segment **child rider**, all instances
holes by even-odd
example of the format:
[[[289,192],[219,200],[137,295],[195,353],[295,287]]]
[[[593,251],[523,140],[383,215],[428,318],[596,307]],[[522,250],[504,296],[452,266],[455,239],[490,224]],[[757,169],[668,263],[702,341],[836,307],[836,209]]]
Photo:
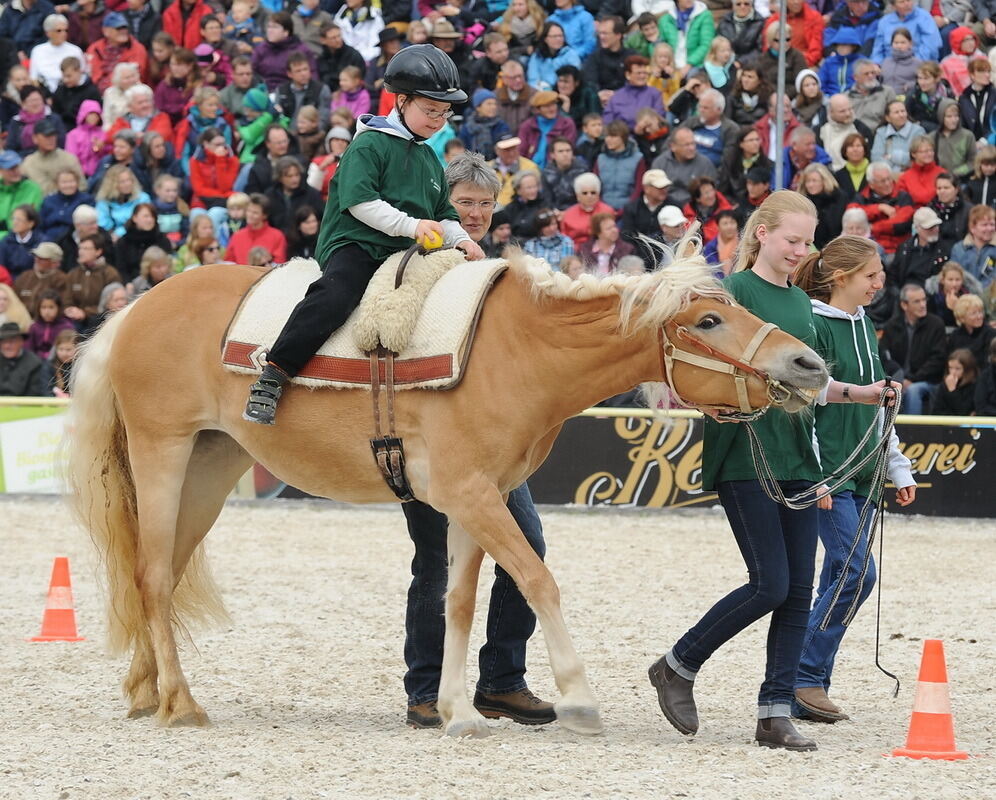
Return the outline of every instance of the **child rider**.
[[[363,115],[359,121],[357,135],[346,151],[332,180],[317,246],[317,261],[325,265],[322,273],[295,308],[267,356],[267,365],[251,389],[243,419],[272,426],[283,385],[298,373],[331,334],[342,325],[357,306],[373,273],[391,254],[408,248],[415,241],[441,237],[445,245],[460,248],[470,260],[484,259],[484,253],[460,226],[458,215],[450,203],[442,166],[425,140],[441,129],[452,114],[451,105],[467,102],[456,66],[446,53],[430,44],[409,46],[390,59],[384,78],[385,87],[396,95],[394,109],[386,117]]]

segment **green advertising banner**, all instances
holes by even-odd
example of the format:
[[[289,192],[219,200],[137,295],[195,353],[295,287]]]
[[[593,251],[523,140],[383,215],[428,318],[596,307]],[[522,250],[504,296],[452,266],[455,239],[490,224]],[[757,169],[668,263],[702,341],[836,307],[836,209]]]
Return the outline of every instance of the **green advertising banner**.
[[[58,465],[59,450],[63,432],[65,406],[0,406],[0,492],[17,493],[58,494],[61,490]]]

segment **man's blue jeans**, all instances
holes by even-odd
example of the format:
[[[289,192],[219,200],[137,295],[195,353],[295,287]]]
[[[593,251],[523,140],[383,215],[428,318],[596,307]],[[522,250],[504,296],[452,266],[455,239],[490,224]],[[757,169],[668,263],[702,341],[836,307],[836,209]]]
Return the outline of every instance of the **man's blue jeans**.
[[[818,510],[819,534],[825,553],[817,594],[811,613],[796,681],[796,687],[822,687],[829,690],[834,661],[846,629],[842,620],[858,591],[858,578],[868,550],[868,535],[876,514],[873,508],[860,534],[859,541],[846,572],[844,565],[857,532],[861,509],[865,502],[865,497],[847,491],[834,496],[832,510]],[[868,598],[877,579],[873,560],[861,586],[859,606]],[[826,630],[821,631],[819,627],[831,605],[834,594],[842,583],[841,593],[832,613]]]
[[[903,391],[901,413],[913,415],[921,415],[927,413],[934,392],[939,385],[923,381],[913,383]]]
[[[759,717],[789,716],[794,695],[796,673],[807,627],[814,578],[817,535],[816,506],[800,511],[791,510],[768,499],[757,479],[719,483],[719,496],[748,570],[748,582],[721,599],[678,641],[667,655],[667,662],[677,673],[690,680],[717,649],[754,622],[770,612],[765,678],[758,695]],[[780,481],[785,495],[794,494],[812,485],[806,481]]]
[[[406,622],[405,660],[408,668],[404,681],[409,705],[416,705],[436,700],[438,695],[445,632],[444,599],[447,583],[447,517],[420,501],[402,504],[416,551],[411,566],[413,580],[409,589]],[[502,694],[526,688],[525,674],[526,644],[536,627],[536,618],[508,573],[496,565],[487,623],[487,639],[479,654],[479,677],[477,688],[485,694]],[[545,544],[540,520],[527,485],[523,485],[509,493],[507,505],[529,544],[541,558],[545,555]]]

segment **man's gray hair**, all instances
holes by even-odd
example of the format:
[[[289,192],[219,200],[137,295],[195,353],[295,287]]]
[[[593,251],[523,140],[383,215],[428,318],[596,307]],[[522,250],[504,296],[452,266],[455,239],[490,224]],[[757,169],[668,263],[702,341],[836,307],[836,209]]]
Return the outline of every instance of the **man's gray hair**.
[[[124,96],[129,103],[136,98],[145,95],[143,96],[153,97],[154,93],[150,86],[140,83],[135,85],[134,85],[125,91]],[[116,66],[124,66],[120,64]]]
[[[699,104],[701,100],[707,98],[711,99],[717,105],[720,112],[725,111],[726,101],[726,97],[718,90],[714,88],[711,88],[703,91],[699,98]]]
[[[866,58],[862,58],[855,61],[853,68],[852,74],[862,68],[869,66],[875,67],[878,65],[873,60]]]
[[[789,139],[790,144],[793,145],[797,144],[805,138],[816,138],[816,134],[813,129],[803,125],[800,125],[791,132]]]
[[[909,302],[909,294],[914,291],[925,291],[924,286],[914,283],[907,283],[901,288],[899,298],[901,302]]]
[[[593,188],[600,192],[602,184],[599,177],[595,174],[591,172],[587,172],[579,175],[573,180],[573,188],[576,193],[585,188]]]
[[[60,25],[68,26],[69,22],[67,17],[61,14],[52,13],[46,16],[43,22],[43,31],[47,33],[53,30]]]
[[[842,227],[854,223],[862,225],[866,230],[869,229],[870,225],[867,215],[864,209],[860,208],[850,208],[845,211],[842,216]]]
[[[894,179],[893,170],[889,163],[882,161],[874,161],[867,168],[867,175],[874,180],[877,173],[884,171],[888,172],[890,178]]]
[[[72,212],[72,223],[79,224],[96,222],[98,218],[97,210],[92,205],[81,204]]]
[[[487,191],[496,199],[501,189],[501,184],[493,168],[489,166],[481,153],[467,151],[454,158],[445,169],[445,177],[450,193],[459,184],[467,183]]]

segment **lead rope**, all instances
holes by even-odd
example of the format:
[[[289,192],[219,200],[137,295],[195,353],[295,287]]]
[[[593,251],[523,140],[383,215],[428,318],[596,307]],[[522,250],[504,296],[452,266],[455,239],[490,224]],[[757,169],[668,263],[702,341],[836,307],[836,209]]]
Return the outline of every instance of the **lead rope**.
[[[884,668],[880,662],[880,643],[882,600],[882,571],[884,544],[884,517],[883,513],[884,503],[884,492],[880,495],[878,504],[879,542],[878,576],[876,612],[875,647],[875,665],[882,673],[896,681],[892,694],[894,698],[898,697],[900,686],[900,680],[895,674]],[[871,549],[871,541],[868,548]]]

